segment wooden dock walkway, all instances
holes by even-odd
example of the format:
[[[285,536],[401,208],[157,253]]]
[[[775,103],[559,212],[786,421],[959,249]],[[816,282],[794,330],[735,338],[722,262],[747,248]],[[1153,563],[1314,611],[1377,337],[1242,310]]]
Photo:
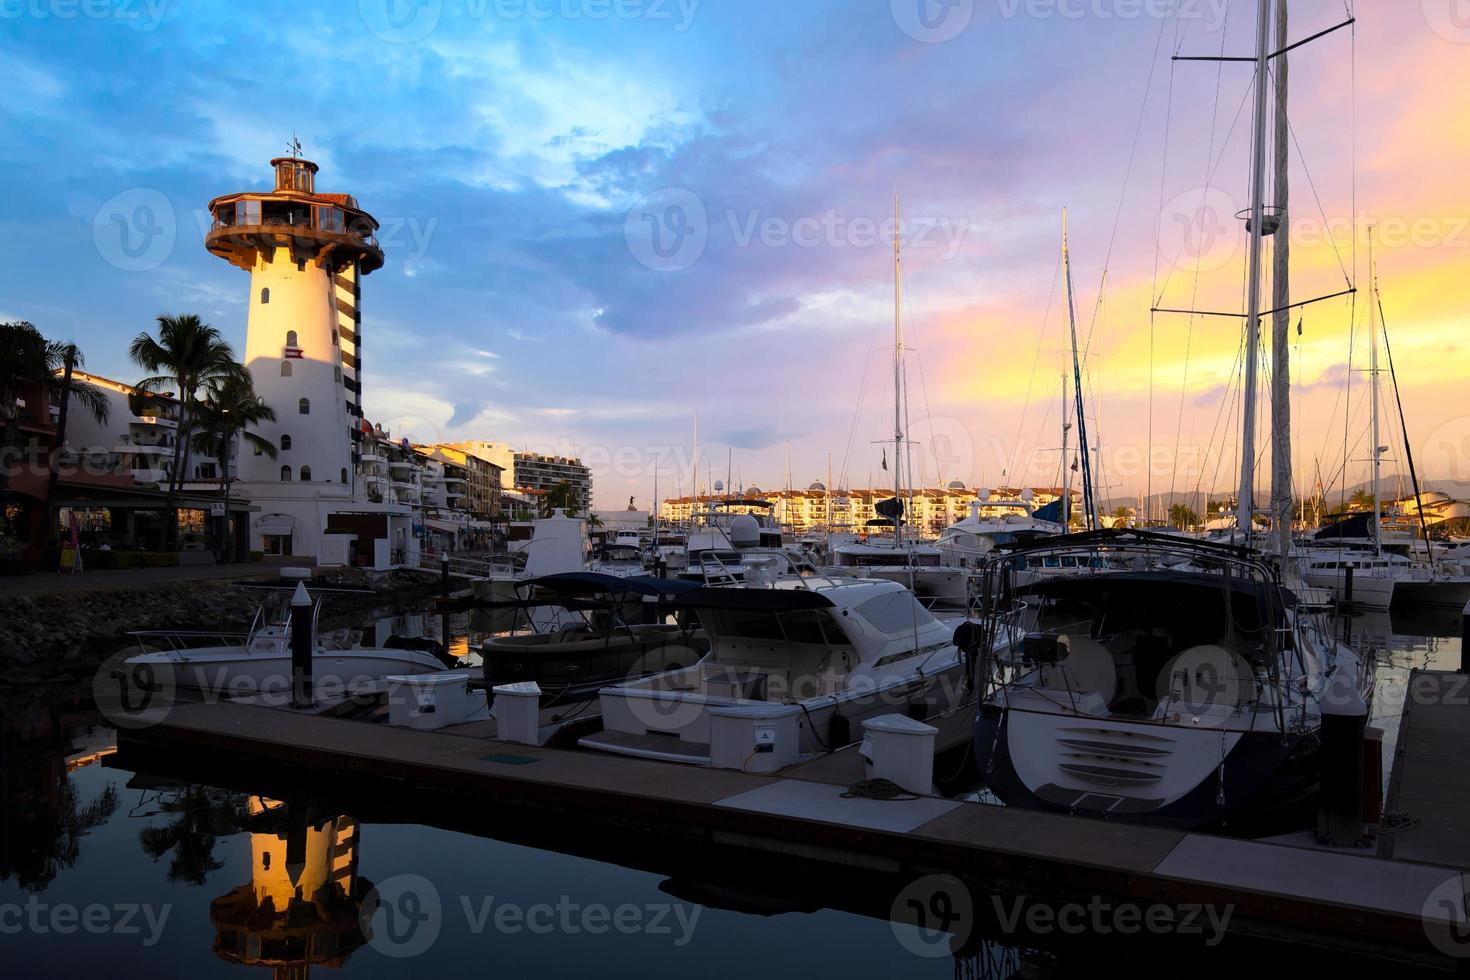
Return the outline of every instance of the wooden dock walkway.
[[[1383,835],[1379,854],[1389,858],[1470,869],[1470,766],[1466,765],[1467,750],[1470,746],[1470,675],[1446,671],[1415,669],[1410,674],[1385,810],[1404,822],[1399,830]]]
[[[1387,858],[1055,815],[934,797],[892,802],[843,796],[862,768],[851,749],[769,776],[493,741],[484,737],[485,726],[433,733],[227,703],[175,705],[157,726],[119,733],[122,752],[178,759],[189,754],[204,764],[256,765],[275,774],[295,773],[310,786],[333,782],[353,790],[471,801],[474,812],[536,811],[589,821],[604,838],[624,828],[813,862],[843,871],[915,878],[933,874],[953,874],[984,894],[1007,893],[1058,903],[1092,900],[1133,905],[1204,903],[1230,908],[1229,931],[1242,936],[1350,950],[1435,966],[1454,966],[1442,939],[1452,922],[1433,919],[1439,914],[1464,925],[1464,909],[1440,912],[1434,897],[1461,879],[1465,852],[1420,850]],[[1405,784],[1419,793],[1413,772]],[[1401,740],[1412,752],[1415,737]]]

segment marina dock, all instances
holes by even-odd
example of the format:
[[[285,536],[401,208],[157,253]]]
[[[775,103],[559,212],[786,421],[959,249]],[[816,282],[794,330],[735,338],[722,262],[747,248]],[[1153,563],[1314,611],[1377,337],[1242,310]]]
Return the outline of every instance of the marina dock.
[[[174,705],[156,726],[119,733],[123,764],[170,773],[207,764],[217,779],[221,757],[284,793],[292,784],[396,801],[409,820],[433,807],[480,832],[515,822],[586,829],[598,849],[616,849],[620,840],[662,840],[664,849],[721,851],[767,860],[800,860],[840,876],[881,880],[889,887],[933,875],[952,875],[977,895],[1023,894],[1029,903],[1100,902],[1149,906],[1228,906],[1230,935],[1306,951],[1328,948],[1447,968],[1456,967],[1453,921],[1465,926],[1463,902],[1446,904],[1470,858],[1451,830],[1463,825],[1465,792],[1437,792],[1420,766],[1433,764],[1436,775],[1454,771],[1432,761],[1452,743],[1463,744],[1470,712],[1407,712],[1390,811],[1406,807],[1423,819],[1421,831],[1397,835],[1387,853],[1328,851],[1314,846],[1228,838],[933,797],[881,800],[852,795],[848,788],[862,777],[861,761],[851,747],[769,776],[497,741],[486,736],[490,722],[426,732],[288,711],[226,703]],[[1462,790],[1468,781],[1449,777],[1442,786]]]

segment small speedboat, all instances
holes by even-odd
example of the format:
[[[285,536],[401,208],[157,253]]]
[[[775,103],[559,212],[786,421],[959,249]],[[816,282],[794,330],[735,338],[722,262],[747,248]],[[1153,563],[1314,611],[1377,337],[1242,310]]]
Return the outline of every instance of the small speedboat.
[[[406,675],[443,671],[458,664],[437,644],[391,636],[380,648],[361,645],[361,630],[338,630],[324,635],[316,629],[324,596],[361,590],[309,588],[310,606],[293,605],[293,594],[312,577],[309,568],[284,568],[278,581],[240,584],[265,592],[247,634],[174,631],[141,631],[130,634],[140,651],[123,662],[136,675],[151,678],[148,686],[185,688],[217,696],[290,692],[292,679],[292,625],[295,615],[310,615],[316,644],[313,656],[313,682],[317,690],[346,692],[376,683],[389,675]]]

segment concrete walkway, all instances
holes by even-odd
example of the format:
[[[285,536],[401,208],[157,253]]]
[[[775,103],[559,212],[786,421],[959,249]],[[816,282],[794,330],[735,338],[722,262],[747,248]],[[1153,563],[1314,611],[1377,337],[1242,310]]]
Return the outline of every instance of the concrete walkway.
[[[273,575],[282,566],[314,567],[314,560],[306,558],[280,558],[246,563],[190,565],[171,567],[86,571],[79,573],[38,573],[16,576],[0,576],[0,597],[52,594],[123,588],[145,588],[196,581],[221,580]]]

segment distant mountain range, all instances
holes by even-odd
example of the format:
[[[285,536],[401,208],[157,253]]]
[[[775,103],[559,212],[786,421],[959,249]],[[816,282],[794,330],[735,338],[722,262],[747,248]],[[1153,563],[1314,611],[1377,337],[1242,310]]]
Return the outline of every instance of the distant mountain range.
[[[1217,500],[1233,494],[1218,490],[1212,495],[1203,492],[1198,496],[1192,490],[1158,493],[1147,498],[1149,514],[1161,518],[1166,516],[1170,508],[1179,502],[1191,508],[1200,507],[1212,496]],[[1431,479],[1421,479],[1421,491],[1438,491],[1458,499],[1470,499],[1470,481]],[[1108,516],[1118,507],[1138,508],[1139,497],[1112,496],[1103,498],[1102,505],[1103,513]],[[1382,477],[1382,491],[1385,501],[1399,497],[1400,474],[1385,472]],[[1345,491],[1328,492],[1328,509],[1335,509],[1339,500],[1348,498],[1358,489],[1371,490],[1371,480],[1348,486]],[[1402,475],[1403,496],[1410,496],[1412,491],[1408,473]]]

